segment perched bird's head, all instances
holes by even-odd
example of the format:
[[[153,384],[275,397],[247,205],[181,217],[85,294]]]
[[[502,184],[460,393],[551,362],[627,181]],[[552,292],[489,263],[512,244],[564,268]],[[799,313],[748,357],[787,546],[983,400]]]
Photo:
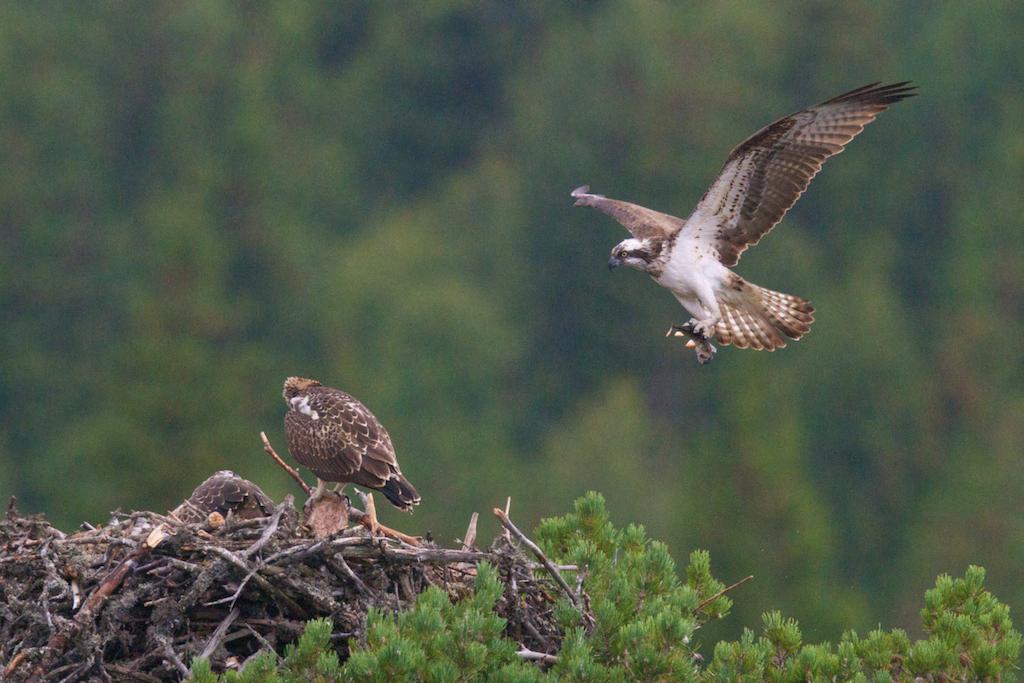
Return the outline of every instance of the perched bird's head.
[[[293,376],[286,379],[283,386],[283,396],[286,402],[303,392],[307,391],[309,388],[321,386],[321,382],[311,379]]]
[[[622,241],[613,248],[608,264],[609,270],[625,265],[644,272],[649,272],[654,262],[661,252],[662,248],[662,242],[649,238],[641,239],[631,238]]]

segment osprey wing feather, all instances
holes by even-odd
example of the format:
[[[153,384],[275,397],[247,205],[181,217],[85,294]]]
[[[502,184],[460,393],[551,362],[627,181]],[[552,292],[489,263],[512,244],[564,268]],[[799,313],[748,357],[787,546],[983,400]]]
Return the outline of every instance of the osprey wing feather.
[[[849,142],[891,104],[915,95],[915,87],[903,82],[881,87],[877,83],[861,87],[779,120],[758,131],[733,150],[719,175],[700,201],[688,223],[695,230],[710,222],[717,226],[717,231],[700,233],[711,236],[713,247],[723,265],[730,267],[737,263],[743,251],[755,244],[779,222],[799,198],[830,156],[840,153]]]
[[[583,185],[570,194],[576,201],[573,206],[590,206],[612,217],[625,227],[635,238],[640,239],[651,237],[667,237],[676,233],[682,228],[685,222],[680,218],[631,203],[606,197],[602,195],[589,193],[589,186]]]

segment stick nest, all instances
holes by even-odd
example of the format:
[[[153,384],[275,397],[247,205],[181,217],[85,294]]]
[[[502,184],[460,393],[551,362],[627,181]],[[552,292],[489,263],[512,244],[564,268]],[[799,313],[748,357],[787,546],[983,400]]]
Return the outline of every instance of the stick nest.
[[[152,512],[115,513],[108,525],[65,535],[40,516],[22,517],[11,503],[0,527],[0,679],[16,681],[53,681],[86,679],[157,681],[182,679],[193,657],[207,656],[215,671],[241,667],[258,652],[272,648],[279,654],[302,633],[305,620],[329,616],[335,625],[332,641],[343,661],[351,642],[362,639],[369,608],[394,611],[407,608],[428,585],[443,588],[454,602],[473,590],[477,562],[486,561],[496,566],[506,588],[496,610],[507,620],[506,634],[530,651],[556,653],[560,643],[552,612],[560,588],[542,566],[532,561],[507,534],[500,535],[486,552],[467,547],[446,550],[429,541],[415,547],[396,540],[370,537],[364,529],[352,529],[317,540],[302,523],[289,496],[270,516],[256,519],[216,518],[192,524]]]

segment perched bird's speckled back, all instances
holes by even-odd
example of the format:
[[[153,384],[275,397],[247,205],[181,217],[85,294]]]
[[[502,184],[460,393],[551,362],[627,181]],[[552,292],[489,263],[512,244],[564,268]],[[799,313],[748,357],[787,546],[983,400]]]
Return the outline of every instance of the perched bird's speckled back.
[[[421,501],[415,489],[401,473],[390,436],[371,411],[356,398],[341,390],[323,386],[315,380],[292,377],[286,380],[283,393],[288,407],[284,420],[289,450],[298,462],[324,481],[356,484],[381,491],[397,507],[407,510]]]
[[[204,522],[210,513],[217,512],[224,516],[233,513],[236,517],[247,519],[267,516],[273,513],[274,503],[256,484],[241,477],[229,470],[222,470],[213,474],[195,489],[187,501],[173,510],[173,514],[183,521],[190,523]]]

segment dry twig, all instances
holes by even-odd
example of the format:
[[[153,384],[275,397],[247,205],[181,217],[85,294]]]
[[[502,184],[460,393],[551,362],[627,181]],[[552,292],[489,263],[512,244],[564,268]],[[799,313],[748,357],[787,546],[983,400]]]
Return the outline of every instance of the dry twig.
[[[421,539],[408,535],[379,523],[377,519],[374,500],[371,493],[365,493],[357,489],[356,492],[364,505],[365,511],[359,522],[373,534],[379,533],[402,542],[411,546],[418,547],[421,543]]]
[[[291,598],[285,594],[259,573],[257,569],[250,566],[248,562],[225,548],[210,544],[207,549],[211,553],[216,555],[245,572],[247,576],[251,575],[254,582],[269,596],[276,600],[294,614],[305,615],[306,611]]]
[[[28,655],[29,651],[27,650],[21,650],[12,658],[3,671],[3,678],[6,679],[16,670],[21,663]]]
[[[137,564],[139,560],[147,555],[165,538],[166,533],[158,526],[136,550],[123,560],[107,577],[86,601],[81,610],[77,613],[68,630],[55,632],[47,644],[46,651],[28,678],[26,683],[40,683],[47,674],[54,661],[67,647],[73,635],[93,623],[96,615],[108,597],[118,588],[125,577]]]
[[[284,470],[297,482],[307,495],[307,497],[312,495],[313,490],[301,477],[298,472],[284,461],[276,452],[271,445],[265,433],[261,431],[260,436],[263,443],[264,449],[277,463]]]
[[[240,613],[238,607],[233,607],[226,617],[220,623],[208,640],[206,645],[199,656],[205,659],[209,658],[220,644],[232,623],[239,617]]]
[[[251,546],[240,554],[246,558],[250,557],[264,547],[277,530],[282,516],[286,509],[293,508],[294,498],[290,495],[287,495],[282,503],[278,505],[274,513],[267,524],[258,540]]]
[[[494,508],[493,513],[498,519],[504,528],[530,549],[540,561],[566,594],[573,606],[578,609],[590,627],[594,625],[593,617],[582,609],[580,597],[570,588],[564,578],[544,552],[518,528],[500,508]]]
[[[727,592],[732,590],[750,580],[754,578],[752,574],[722,589],[703,601],[694,610],[696,613],[716,600]]]
[[[167,661],[171,662],[183,677],[183,679],[189,677],[189,670],[184,664],[174,651],[173,647],[170,641],[166,638],[162,640],[162,652]]]
[[[473,548],[476,542],[477,530],[477,526],[479,515],[477,512],[473,512],[471,516],[469,524],[463,538],[462,546],[463,550],[469,550]]]
[[[557,656],[545,653],[537,652],[522,647],[516,654],[522,659],[530,661],[538,661],[547,664],[554,664],[559,661]]]

